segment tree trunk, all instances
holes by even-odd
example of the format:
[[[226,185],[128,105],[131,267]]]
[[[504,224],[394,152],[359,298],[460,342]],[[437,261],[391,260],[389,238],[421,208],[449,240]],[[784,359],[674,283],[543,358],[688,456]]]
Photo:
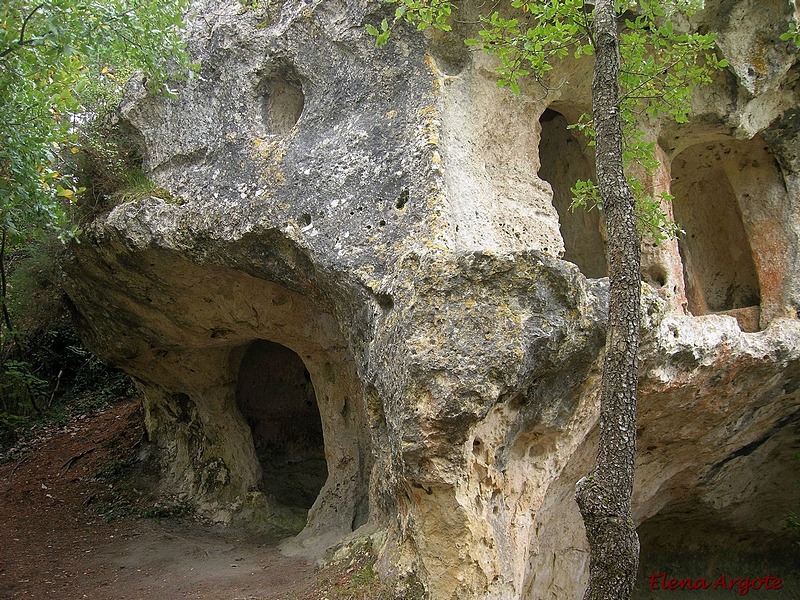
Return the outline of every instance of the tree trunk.
[[[2,334],[3,324],[5,324],[8,336],[13,335],[13,329],[8,308],[7,287],[7,283],[5,262],[7,243],[7,230],[3,226],[0,238],[0,309],[1,313],[0,324],[0,334]],[[0,340],[2,340],[2,335],[0,335]]]
[[[619,103],[618,73],[619,67],[619,40],[613,0],[596,0],[593,27],[595,50],[595,63],[592,90],[596,153],[596,170],[608,231],[610,298],[601,398],[600,435],[597,461],[593,471],[576,484],[576,497],[586,528],[590,551],[590,581],[583,600],[626,600],[630,598],[638,566],[639,542],[631,514],[631,497],[633,489],[636,433],[637,358],[640,316],[640,242],[636,224],[635,201],[624,176],[622,154],[622,126]]]

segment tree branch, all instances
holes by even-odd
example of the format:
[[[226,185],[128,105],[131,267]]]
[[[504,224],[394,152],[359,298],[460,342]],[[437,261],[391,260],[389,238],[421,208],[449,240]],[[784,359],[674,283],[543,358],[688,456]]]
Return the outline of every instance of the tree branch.
[[[7,48],[0,53],[0,59],[4,58],[16,50],[32,43],[32,39],[25,40],[25,34],[26,28],[30,20],[40,9],[44,7],[45,3],[43,2],[34,8],[25,18],[22,23],[18,41]]]

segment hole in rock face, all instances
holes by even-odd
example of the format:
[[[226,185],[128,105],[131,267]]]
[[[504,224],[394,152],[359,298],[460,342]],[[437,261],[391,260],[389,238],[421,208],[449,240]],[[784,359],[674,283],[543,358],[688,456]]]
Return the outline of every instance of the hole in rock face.
[[[306,509],[312,506],[328,476],[321,418],[311,377],[301,358],[287,347],[265,340],[257,340],[249,345],[241,362],[237,388],[237,403],[242,414],[251,427],[255,449],[263,470],[262,490],[281,505]]]
[[[687,300],[690,312],[695,315],[754,306],[760,303],[759,285],[749,240],[744,228],[737,197],[724,168],[723,161],[728,160],[723,144],[694,145],[677,156],[672,165],[672,186],[674,218],[686,233],[679,237],[679,249],[683,264]]]
[[[560,228],[565,247],[564,259],[577,265],[585,276],[591,278],[607,277],[607,266],[600,214],[596,209],[590,211],[584,209],[570,210],[573,195],[570,190],[578,180],[595,180],[595,174],[592,164],[585,154],[578,139],[567,129],[568,123],[564,116],[553,110],[547,108],[540,118],[541,136],[539,150],[540,162],[539,177],[551,185],[553,192],[553,204],[559,216]]]
[[[262,104],[262,121],[267,134],[282,136],[287,136],[300,118],[304,107],[304,96],[299,78],[294,69],[287,65],[281,65],[279,69],[264,78],[259,85],[259,92]]]
[[[468,47],[459,40],[451,37],[439,34],[435,36],[436,38],[430,49],[430,52],[441,72],[446,75],[451,76],[458,76],[469,65],[470,59],[470,55]]]
[[[666,285],[667,276],[662,266],[655,265],[648,268],[643,274],[644,275],[643,279],[658,290]]]
[[[407,189],[403,189],[399,195],[396,201],[395,206],[399,211],[404,208],[408,202],[409,198],[409,193]]]

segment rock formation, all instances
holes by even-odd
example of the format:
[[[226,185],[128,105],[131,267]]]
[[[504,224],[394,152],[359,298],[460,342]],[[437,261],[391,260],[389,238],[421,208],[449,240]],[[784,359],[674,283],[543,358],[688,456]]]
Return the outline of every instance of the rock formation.
[[[564,61],[545,87],[532,83],[517,96],[497,87],[491,58],[465,49],[458,35],[424,35],[401,26],[384,48],[376,49],[363,24],[380,22],[385,6],[358,0],[285,0],[249,8],[236,0],[203,0],[194,5],[188,36],[201,70],[170,100],[145,94],[141,80],[131,82],[122,112],[144,151],[146,172],[172,195],[121,204],[92,223],[68,262],[68,289],[92,349],[133,376],[144,394],[148,435],[162,449],[171,488],[195,500],[201,512],[214,519],[295,534],[294,548],[318,553],[359,528],[374,535],[382,578],[425,591],[433,599],[577,598],[586,580],[587,552],[573,486],[594,460],[607,290],[601,219],[567,210],[570,184],[593,171],[586,145],[565,127],[589,107],[589,63]],[[800,440],[800,260],[800,173],[797,51],[779,38],[795,15],[786,0],[711,0],[690,25],[719,32],[719,51],[731,66],[697,96],[689,124],[653,123],[661,165],[651,186],[675,194],[674,213],[687,232],[679,240],[644,248],[642,356],[635,517],[642,533],[643,570],[692,560],[681,552],[705,536],[730,555],[738,540],[783,547],[785,516],[800,507],[796,454]]]

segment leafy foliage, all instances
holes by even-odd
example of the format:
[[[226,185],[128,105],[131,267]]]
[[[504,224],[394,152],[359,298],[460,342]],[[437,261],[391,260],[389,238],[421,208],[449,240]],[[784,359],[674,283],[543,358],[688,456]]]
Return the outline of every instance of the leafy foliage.
[[[192,71],[181,37],[182,16],[189,0],[5,0],[0,5],[0,239],[0,393],[4,412],[23,414],[50,404],[61,382],[59,372],[48,372],[38,344],[42,335],[64,330],[58,323],[64,305],[57,279],[57,259],[63,242],[79,234],[73,218],[90,183],[96,188],[98,165],[104,176],[125,180],[130,150],[119,145],[109,133],[125,81],[137,70],[142,70],[150,92],[170,94],[169,82]],[[86,178],[86,165],[95,169]]]
[[[794,43],[797,48],[800,48],[800,29],[797,20],[795,20],[790,22],[789,26],[786,32],[781,35],[780,40]]]
[[[629,184],[636,198],[640,229],[643,235],[648,235],[657,243],[680,232],[679,228],[666,217],[661,203],[672,200],[668,194],[655,194],[644,183],[658,165],[655,156],[655,144],[644,136],[642,125],[646,120],[667,117],[681,123],[688,121],[692,89],[710,82],[714,72],[728,65],[714,54],[715,33],[703,34],[680,31],[673,24],[675,14],[688,14],[702,7],[702,0],[617,0],[616,9],[623,18],[624,27],[620,35],[622,70],[620,74],[621,106],[625,140],[623,157]],[[586,0],[510,0],[492,5],[493,12],[479,16],[481,27],[477,38],[466,40],[467,45],[481,49],[499,58],[498,84],[519,94],[521,79],[531,77],[546,86],[546,75],[556,61],[569,57],[580,58],[594,55],[594,42],[592,38],[593,3]],[[402,21],[414,23],[421,30],[430,27],[447,31],[460,3],[454,0],[385,0],[391,4],[397,4],[394,23],[382,22],[380,32],[373,26],[367,26],[367,31],[376,37],[377,46],[386,43],[392,27]],[[573,208],[603,209],[595,182],[582,181],[573,188]],[[594,127],[590,115],[584,115],[572,127],[583,133],[593,146]]]
[[[111,94],[118,94],[125,79],[114,74],[117,69],[127,74],[139,67],[146,71],[151,89],[168,91],[169,74],[186,68],[188,63],[179,34],[186,0],[48,0],[35,4],[27,0],[6,0],[0,11],[0,140],[0,224],[17,241],[42,228],[55,229],[64,239],[77,233],[69,224],[66,209],[81,191],[73,175],[59,171],[59,154],[73,150],[77,133],[96,113],[100,81]]]
[[[11,360],[7,362],[0,383],[0,462],[14,453],[4,455],[7,449],[35,434],[45,426],[66,424],[72,417],[106,408],[121,399],[136,396],[130,380],[124,373],[108,367],[82,347],[72,331],[66,330],[46,332],[40,343],[24,363]],[[40,413],[31,414],[30,397],[24,386],[32,379],[37,386],[35,390]]]

